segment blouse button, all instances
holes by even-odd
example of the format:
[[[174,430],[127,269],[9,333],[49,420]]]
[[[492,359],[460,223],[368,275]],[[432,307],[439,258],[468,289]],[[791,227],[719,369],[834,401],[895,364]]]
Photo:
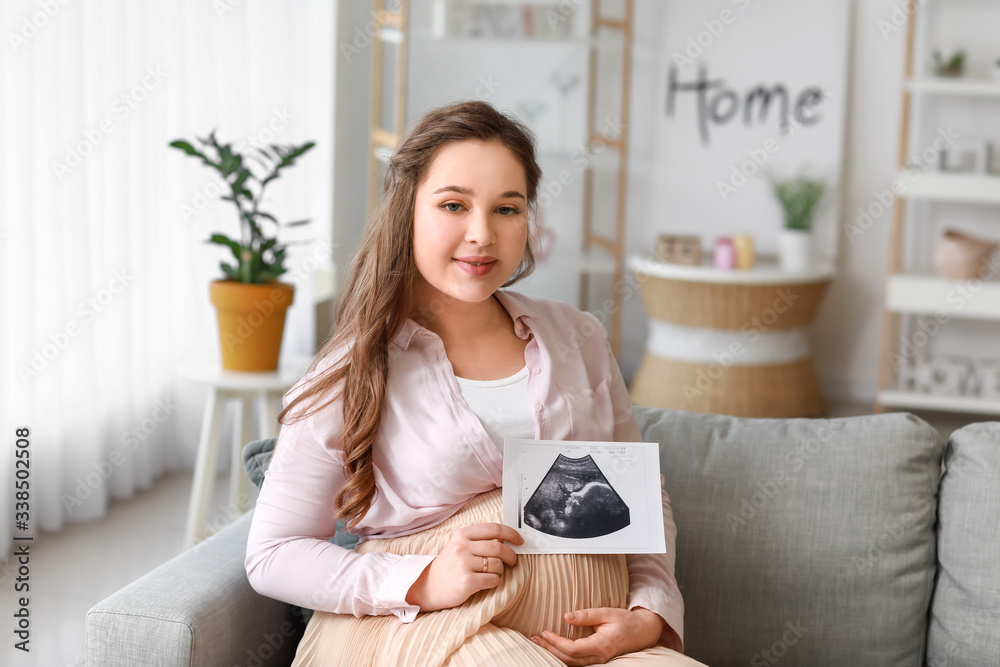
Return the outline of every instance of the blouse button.
[[[543,406],[540,403],[536,403],[535,408],[535,412],[540,414],[543,410]]]
[[[540,367],[533,367],[531,370],[532,374],[536,375],[540,375],[541,371]]]

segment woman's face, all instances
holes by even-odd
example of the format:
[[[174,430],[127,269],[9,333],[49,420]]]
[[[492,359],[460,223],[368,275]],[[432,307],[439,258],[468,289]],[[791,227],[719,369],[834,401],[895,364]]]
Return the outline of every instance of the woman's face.
[[[528,237],[527,190],[524,169],[514,154],[500,143],[467,140],[450,143],[440,147],[416,190],[414,210],[414,256],[417,269],[423,280],[418,280],[421,305],[426,307],[435,298],[443,295],[471,303],[485,301],[514,274],[522,259]]]

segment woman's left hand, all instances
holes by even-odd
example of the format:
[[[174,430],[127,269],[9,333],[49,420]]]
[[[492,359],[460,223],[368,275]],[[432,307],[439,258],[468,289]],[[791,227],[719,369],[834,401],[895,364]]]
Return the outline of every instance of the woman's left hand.
[[[617,656],[654,646],[661,636],[665,623],[659,615],[645,608],[631,610],[604,607],[567,612],[564,619],[573,626],[593,626],[596,630],[591,636],[576,640],[571,640],[548,631],[532,637],[532,641],[546,649],[569,666],[603,664]]]

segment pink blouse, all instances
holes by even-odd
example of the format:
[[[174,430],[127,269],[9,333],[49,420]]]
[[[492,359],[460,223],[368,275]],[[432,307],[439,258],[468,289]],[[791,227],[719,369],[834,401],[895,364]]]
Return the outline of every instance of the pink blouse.
[[[360,554],[329,542],[335,531],[335,498],[345,481],[337,442],[343,426],[339,400],[306,419],[282,427],[256,505],[248,540],[245,566],[250,584],[258,593],[305,608],[359,616],[393,614],[403,622],[413,621],[419,608],[404,601],[407,592],[434,556],[402,556],[380,552]],[[463,398],[440,337],[408,318],[389,346],[389,377],[382,421],[373,452],[377,494],[369,511],[353,531],[362,539],[394,537],[418,532],[451,516],[473,496],[502,486],[502,455]],[[527,392],[535,423],[535,439],[638,442],[642,440],[623,378],[610,350],[605,329],[596,317],[563,303],[500,290],[495,294],[513,319],[516,335],[528,341],[524,354],[529,371]],[[666,492],[662,493],[667,554],[627,555],[630,584],[628,608],[643,607],[658,613],[683,640],[683,602],[674,577],[676,529]],[[304,388],[306,381],[332,364],[332,359],[304,377],[284,396],[285,405]]]

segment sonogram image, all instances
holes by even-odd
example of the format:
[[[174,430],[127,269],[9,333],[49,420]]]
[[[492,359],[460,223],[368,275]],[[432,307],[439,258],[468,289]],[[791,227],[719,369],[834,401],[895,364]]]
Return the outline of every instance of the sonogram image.
[[[570,458],[560,454],[530,497],[524,507],[524,521],[534,529],[553,536],[576,539],[598,537],[613,533],[630,525],[629,508],[589,454],[581,458]]]

